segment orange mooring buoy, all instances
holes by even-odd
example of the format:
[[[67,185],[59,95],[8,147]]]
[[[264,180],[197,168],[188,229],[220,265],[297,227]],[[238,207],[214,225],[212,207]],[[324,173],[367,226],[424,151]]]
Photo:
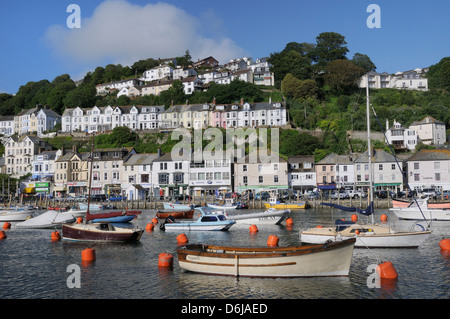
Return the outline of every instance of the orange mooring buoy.
[[[82,261],[88,262],[95,261],[96,259],[96,254],[94,249],[90,248],[86,248],[86,249],[82,251]]]
[[[439,247],[440,245],[441,250],[450,251],[450,239],[444,239],[439,242]]]
[[[387,261],[389,262],[384,262],[377,267],[377,271],[381,279],[389,279],[394,280],[392,279],[397,279],[398,275],[392,263],[392,262]]]
[[[253,225],[250,226],[249,229],[251,233],[253,233],[258,232],[258,228],[257,226],[253,224]]]
[[[171,254],[167,253],[161,253],[160,255],[159,253],[158,263],[158,267],[164,267],[164,268],[168,267],[172,267],[173,265],[173,257]]]
[[[152,219],[152,223],[157,224],[158,223],[158,219],[156,217]]]
[[[5,232],[4,231],[0,231],[0,239],[6,239],[7,237]]]
[[[287,218],[286,221],[287,226],[292,226],[293,224],[293,220],[290,216],[290,218]]]
[[[355,214],[354,213],[351,217],[351,221],[353,222],[357,222],[358,218],[359,217]]]
[[[9,222],[5,222],[3,225],[3,229],[6,229],[4,230],[9,229],[10,229],[11,225]]]
[[[274,235],[270,235],[267,242],[267,245],[273,247],[278,245],[279,238],[278,237]]]
[[[51,241],[59,241],[61,238],[61,236],[59,232],[57,231],[55,231],[51,233]]]
[[[187,236],[183,233],[181,234],[179,234],[176,239],[177,239],[177,242],[183,244],[188,242],[188,240]]]
[[[154,224],[152,223],[148,223],[146,227],[146,231],[152,231],[154,227]]]
[[[388,218],[386,214],[382,214],[380,217],[381,222],[386,222]]]
[[[82,217],[78,217],[76,221],[77,221],[78,224],[81,224],[83,221]]]

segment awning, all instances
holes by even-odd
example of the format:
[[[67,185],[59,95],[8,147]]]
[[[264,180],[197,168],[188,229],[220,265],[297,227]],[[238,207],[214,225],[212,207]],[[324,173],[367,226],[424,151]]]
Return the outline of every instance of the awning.
[[[26,187],[23,192],[28,194],[32,193],[35,193],[35,188],[33,187]]]

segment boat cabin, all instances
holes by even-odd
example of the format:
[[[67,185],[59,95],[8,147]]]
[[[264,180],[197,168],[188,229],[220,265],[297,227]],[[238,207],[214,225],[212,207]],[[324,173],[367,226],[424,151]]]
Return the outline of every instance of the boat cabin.
[[[106,223],[102,222],[103,223],[98,223],[100,224],[96,226],[96,228],[102,231],[115,231],[115,227],[111,224],[110,223]]]

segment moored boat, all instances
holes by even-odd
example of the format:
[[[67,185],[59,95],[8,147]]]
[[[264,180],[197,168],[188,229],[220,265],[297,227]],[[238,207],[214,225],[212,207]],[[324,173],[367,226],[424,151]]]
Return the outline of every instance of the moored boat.
[[[195,208],[194,214],[199,214],[198,219],[194,221],[177,221],[173,218],[167,218],[165,222],[160,225],[160,229],[164,230],[173,231],[225,231],[229,229],[236,222],[232,220],[228,220],[224,214],[220,212],[212,212],[209,208],[204,206]]]
[[[284,210],[290,209],[289,210],[305,209],[306,207],[306,202],[292,203],[286,203],[278,201],[276,198],[271,197],[270,199],[269,197],[269,203],[264,203],[266,209],[271,209],[269,208]]]
[[[228,219],[233,220],[238,224],[279,224],[289,217],[290,210],[277,210],[271,208],[266,211],[260,212],[249,213],[241,214],[228,214],[226,215]]]
[[[94,223],[102,222],[121,223],[125,223],[130,221],[136,218],[141,212],[142,211],[115,211],[117,212],[99,213],[90,214],[88,220],[92,221]]]
[[[180,211],[178,210],[184,211],[189,210],[194,208],[194,205],[190,204],[169,203],[168,203],[167,202],[163,204],[164,209],[166,209],[174,211]]]
[[[69,224],[63,224],[62,229],[62,237],[64,240],[77,241],[102,242],[128,242],[139,241],[144,230],[138,228],[136,229],[116,226],[108,222],[100,222],[98,223],[91,223]]]
[[[390,211],[394,213],[399,219],[420,220],[440,220],[444,221],[446,220],[450,220],[450,209],[430,208],[428,203],[428,199],[422,199],[416,203],[415,202],[411,203],[408,207],[401,207],[391,208]]]
[[[37,229],[54,228],[55,226],[59,226],[65,223],[71,223],[75,221],[75,217],[69,213],[64,212],[60,212],[57,210],[49,210],[37,216],[15,224],[13,228],[30,229]]]
[[[0,222],[11,222],[24,221],[32,216],[33,211],[31,210],[26,209],[20,210],[14,210],[10,209],[12,210],[4,210],[0,211]]]
[[[222,275],[250,277],[307,277],[330,276],[348,276],[355,240],[351,239],[316,245],[307,245],[292,247],[230,247],[196,244],[182,246],[177,249],[179,266],[184,270],[193,272],[216,275]]]

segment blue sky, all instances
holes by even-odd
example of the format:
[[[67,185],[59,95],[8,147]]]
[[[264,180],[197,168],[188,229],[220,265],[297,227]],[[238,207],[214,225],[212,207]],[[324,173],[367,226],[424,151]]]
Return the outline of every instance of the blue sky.
[[[96,66],[105,66],[110,63],[129,65],[140,59],[181,56],[188,48],[195,59],[213,55],[223,64],[232,58],[247,56],[255,58],[267,56],[271,53],[281,51],[288,42],[315,42],[316,36],[322,32],[336,32],[345,36],[350,52],[347,57],[352,58],[355,53],[367,54],[377,66],[377,71],[392,73],[431,65],[450,55],[450,0],[417,0],[322,0],[308,1],[298,0],[262,1],[168,0],[159,2],[144,0],[48,0],[44,1],[24,0],[0,0],[0,92],[16,93],[19,87],[30,81],[52,80],[57,76],[68,72],[74,80],[82,78],[86,72],[94,70]],[[381,29],[369,29],[365,22],[370,14],[365,11],[371,3],[379,5],[381,12]],[[69,29],[65,23],[71,12],[65,12],[69,4],[78,4],[81,10],[81,29]]]

